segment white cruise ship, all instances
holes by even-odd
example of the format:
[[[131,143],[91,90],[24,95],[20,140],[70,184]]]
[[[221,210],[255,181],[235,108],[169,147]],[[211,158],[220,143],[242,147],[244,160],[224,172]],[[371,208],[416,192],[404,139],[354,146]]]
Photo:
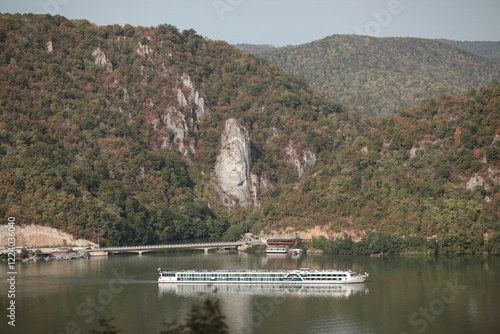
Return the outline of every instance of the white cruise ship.
[[[163,270],[159,269],[158,283],[193,284],[274,284],[284,284],[288,283],[293,284],[337,284],[360,283],[364,282],[369,277],[368,273],[361,274],[350,270],[314,270],[307,268],[303,268],[296,270],[279,270],[273,269],[251,270],[205,270],[201,269],[185,270]]]

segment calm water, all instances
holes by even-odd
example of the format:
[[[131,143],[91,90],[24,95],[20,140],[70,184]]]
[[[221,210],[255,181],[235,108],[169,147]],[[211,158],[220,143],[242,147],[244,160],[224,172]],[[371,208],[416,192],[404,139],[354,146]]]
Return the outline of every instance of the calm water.
[[[305,255],[298,259],[287,257],[271,257],[261,254],[215,253],[204,254],[199,251],[173,251],[135,255],[119,255],[81,260],[17,264],[16,299],[16,329],[7,325],[6,310],[8,301],[6,279],[0,282],[2,318],[0,325],[0,333],[87,333],[92,329],[98,329],[97,319],[105,317],[115,317],[114,324],[125,333],[158,333],[162,328],[161,321],[182,320],[193,303],[201,301],[200,288],[159,286],[156,282],[157,268],[281,268],[294,269],[302,267],[317,268],[346,268],[370,273],[370,279],[362,285],[347,286],[319,289],[290,288],[280,292],[264,287],[245,287],[219,288],[216,294],[220,299],[231,333],[288,333],[332,334],[338,333],[500,333],[500,258],[466,257],[449,258],[421,257],[399,257],[373,258],[361,256],[319,256]],[[4,264],[2,278],[7,276]]]

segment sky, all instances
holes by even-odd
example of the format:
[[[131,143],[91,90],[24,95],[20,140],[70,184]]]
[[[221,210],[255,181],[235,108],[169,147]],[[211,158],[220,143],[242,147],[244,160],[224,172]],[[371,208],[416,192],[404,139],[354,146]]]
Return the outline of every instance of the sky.
[[[213,40],[223,40],[233,44],[241,43],[268,44],[279,46],[302,44],[336,34],[354,34],[378,37],[400,37],[443,38],[455,40],[480,41],[500,41],[500,0],[495,0],[0,0],[0,13],[45,13],[62,15],[70,19],[86,19],[98,25],[126,24],[149,27],[161,24],[172,24],[181,30],[194,29],[199,34]]]

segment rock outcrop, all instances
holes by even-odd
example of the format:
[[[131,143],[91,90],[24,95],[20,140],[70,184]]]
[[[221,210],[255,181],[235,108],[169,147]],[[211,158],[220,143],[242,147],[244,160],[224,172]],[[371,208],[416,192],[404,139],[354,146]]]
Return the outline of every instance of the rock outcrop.
[[[112,71],[113,69],[113,65],[108,61],[106,55],[99,47],[95,49],[92,54],[95,58],[95,64],[104,68],[106,68],[107,71]]]
[[[184,139],[188,129],[187,123],[183,114],[174,107],[170,107],[164,115],[163,114],[162,120],[166,127],[172,131],[174,135],[174,140],[178,145],[180,150],[183,154],[187,154],[188,151],[184,144]],[[168,142],[166,137],[162,146],[163,147],[167,147]]]
[[[48,41],[46,44],[47,46],[47,52],[49,53],[53,53],[53,43],[52,41]]]
[[[177,146],[180,152],[187,156],[189,151],[196,154],[196,146],[194,140],[190,140],[189,146],[185,145],[185,140],[188,136],[187,133],[190,129],[196,131],[197,127],[197,122],[203,117],[208,114],[209,110],[201,93],[196,89],[188,74],[183,73],[179,80],[179,87],[173,89],[177,94],[177,106],[171,106],[163,114],[160,119],[154,119],[152,122],[156,130],[160,121],[166,129],[170,130],[173,136],[164,136],[162,146],[164,148],[171,146]],[[189,108],[191,105],[191,110],[186,113],[184,108]]]
[[[236,203],[235,199],[243,206],[249,206],[254,204],[253,198],[257,197],[252,195],[250,176],[251,160],[250,141],[247,130],[243,127],[234,119],[228,119],[225,124],[225,128],[223,132],[221,141],[222,145],[215,164],[215,172],[219,186],[222,191],[221,195],[225,204],[230,207]]]
[[[182,87],[189,92],[185,95],[181,88],[177,88],[178,102],[181,107],[189,106],[187,105],[192,102],[195,104],[194,113],[196,118],[193,117],[193,120],[199,119],[208,114],[208,109],[205,105],[204,99],[201,95],[195,88],[194,84],[191,80],[190,76],[184,73],[181,77]]]
[[[136,51],[139,55],[143,56],[143,57],[147,55],[150,56],[153,54],[153,50],[146,44],[141,44],[139,41],[138,45],[138,49],[137,47]]]
[[[315,164],[317,158],[315,153],[309,150],[304,150],[300,156],[291,141],[285,149],[286,155],[287,153],[288,158],[287,160],[295,165],[300,179],[307,169]]]
[[[474,190],[476,187],[484,185],[485,181],[482,176],[478,175],[475,175],[468,180],[466,184],[466,188],[469,190]]]

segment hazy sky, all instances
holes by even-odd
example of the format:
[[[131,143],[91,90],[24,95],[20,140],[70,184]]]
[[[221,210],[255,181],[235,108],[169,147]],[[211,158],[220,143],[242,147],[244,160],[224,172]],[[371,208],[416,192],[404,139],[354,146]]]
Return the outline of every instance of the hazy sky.
[[[446,38],[456,40],[487,40],[500,41],[500,0],[0,0],[0,13],[43,13],[58,14],[73,19],[86,19],[99,25],[124,24],[147,26],[154,26],[164,23],[176,25],[180,30],[194,28],[199,34],[215,40],[224,40],[230,43],[246,43],[284,45],[305,43],[335,34],[359,34],[382,37],[389,36],[404,36],[430,38]]]

